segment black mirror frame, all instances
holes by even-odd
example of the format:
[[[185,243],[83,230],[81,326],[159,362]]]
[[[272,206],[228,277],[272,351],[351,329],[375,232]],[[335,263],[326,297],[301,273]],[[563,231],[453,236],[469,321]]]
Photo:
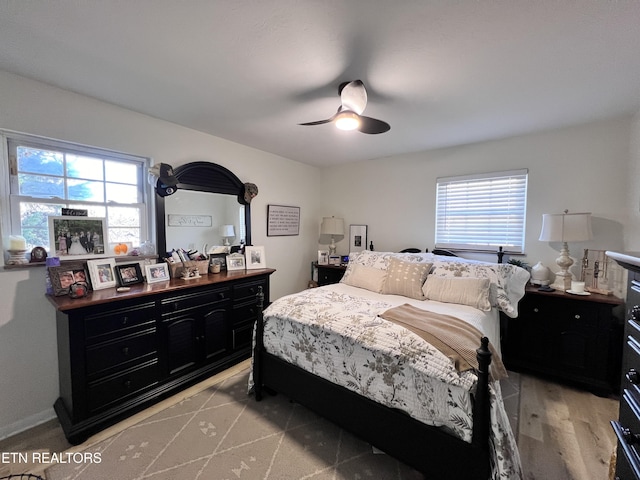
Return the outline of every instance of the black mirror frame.
[[[246,245],[251,245],[251,224],[250,203],[245,202],[244,195],[245,185],[227,168],[214,163],[201,161],[188,163],[174,168],[173,172],[178,181],[177,190],[188,190],[233,195],[237,197],[238,203],[245,206]],[[156,194],[156,215],[157,245],[159,256],[164,257],[166,250],[165,198]]]

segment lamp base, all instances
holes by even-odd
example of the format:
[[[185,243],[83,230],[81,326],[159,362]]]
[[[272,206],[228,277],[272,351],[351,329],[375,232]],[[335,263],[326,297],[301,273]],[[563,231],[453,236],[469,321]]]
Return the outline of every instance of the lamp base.
[[[571,273],[567,271],[568,272],[557,272],[555,275],[555,279],[553,283],[549,287],[562,291],[566,291],[571,289],[571,283],[573,278]]]

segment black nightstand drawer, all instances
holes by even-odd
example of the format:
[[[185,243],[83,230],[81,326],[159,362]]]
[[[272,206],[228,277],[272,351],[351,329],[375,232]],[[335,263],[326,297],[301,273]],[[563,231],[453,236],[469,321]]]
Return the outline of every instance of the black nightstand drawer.
[[[346,270],[346,266],[330,265],[317,265],[318,275],[318,285],[321,286],[332,284],[339,283],[343,276]]]

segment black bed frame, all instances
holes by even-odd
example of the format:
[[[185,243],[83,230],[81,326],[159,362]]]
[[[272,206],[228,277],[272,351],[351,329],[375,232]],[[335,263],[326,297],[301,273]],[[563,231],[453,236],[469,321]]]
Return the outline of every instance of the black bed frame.
[[[423,473],[426,479],[451,480],[487,480],[490,476],[489,436],[490,432],[490,407],[488,386],[491,357],[486,336],[482,338],[480,346],[476,351],[479,365],[477,386],[474,397],[472,442],[468,443],[453,436],[438,428],[421,423],[400,410],[389,408],[286,362],[265,351],[263,342],[264,322],[263,314],[259,313],[257,320],[253,363],[254,393],[257,401],[261,400],[265,391],[272,393],[277,392],[312,410],[381,450]],[[263,310],[264,296],[259,292],[257,298],[259,312]]]

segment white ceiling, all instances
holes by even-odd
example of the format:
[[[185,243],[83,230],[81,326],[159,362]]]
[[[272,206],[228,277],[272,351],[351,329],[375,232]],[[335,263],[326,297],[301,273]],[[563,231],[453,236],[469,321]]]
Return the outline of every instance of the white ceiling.
[[[640,2],[636,0],[484,0],[47,0],[0,0],[0,68],[239,143],[313,165],[324,166],[499,138],[637,112],[640,108]],[[391,131],[378,135],[339,131],[331,124],[303,128],[296,124],[330,117],[340,105],[337,88],[342,81],[362,79],[368,87],[369,101],[365,114],[391,123]]]

